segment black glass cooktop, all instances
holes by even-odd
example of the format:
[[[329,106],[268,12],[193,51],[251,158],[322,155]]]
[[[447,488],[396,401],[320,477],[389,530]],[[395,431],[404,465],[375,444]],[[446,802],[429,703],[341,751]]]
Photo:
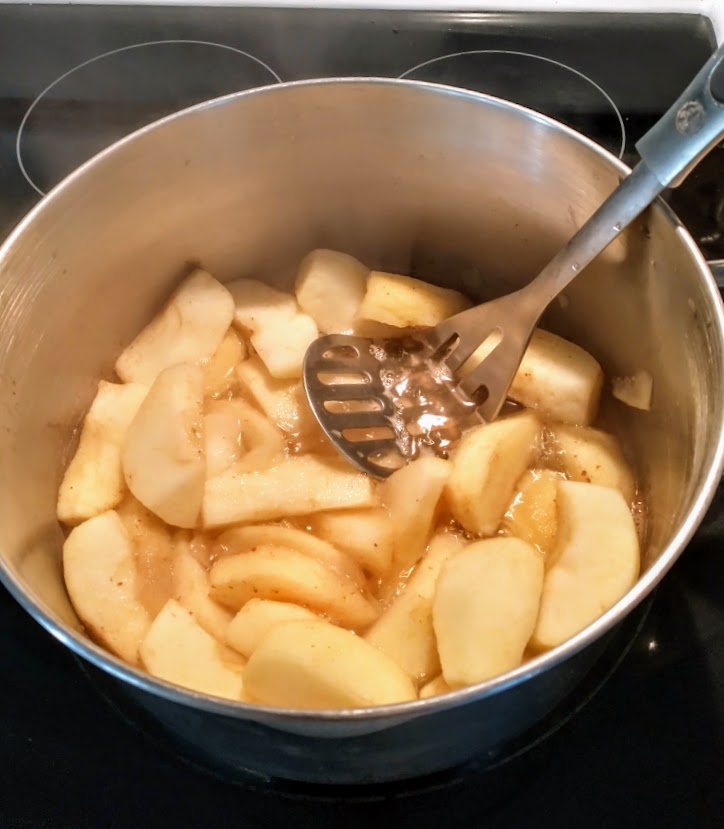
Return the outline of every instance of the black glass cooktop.
[[[119,705],[103,679],[83,666],[29,618],[0,587],[0,657],[5,668],[0,687],[0,827],[239,826],[261,827],[516,826],[720,826],[724,812],[724,508],[720,495],[702,529],[651,602],[615,637],[601,665],[553,717],[493,764],[477,758],[464,767],[430,779],[371,789],[323,789],[252,778],[228,782],[158,735],[132,711]],[[107,6],[0,5],[0,237],[67,172],[116,139],[161,116],[210,97],[282,81],[337,75],[406,77],[466,87],[512,99],[566,122],[628,162],[635,161],[634,143],[681,91],[715,46],[709,21],[696,15],[506,14]],[[670,200],[709,258],[724,258],[724,150],[717,148]]]

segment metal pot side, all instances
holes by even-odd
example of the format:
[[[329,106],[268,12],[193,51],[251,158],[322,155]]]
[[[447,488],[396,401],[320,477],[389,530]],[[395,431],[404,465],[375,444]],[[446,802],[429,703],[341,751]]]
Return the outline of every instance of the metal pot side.
[[[434,85],[374,79],[337,79],[286,84],[229,96],[171,116],[119,142],[69,176],[26,217],[0,249],[0,578],[35,619],[71,649],[125,683],[125,689],[166,726],[228,766],[309,781],[361,782],[413,776],[453,765],[478,752],[493,751],[547,713],[585,674],[602,647],[602,637],[650,592],[683,549],[702,518],[720,478],[724,449],[722,433],[724,317],[717,288],[695,244],[663,202],[659,202],[608,248],[547,314],[543,324],[591,349],[610,378],[646,369],[654,376],[653,407],[647,413],[612,404],[605,408],[604,421],[625,435],[649,508],[644,566],[640,581],[623,600],[576,638],[503,677],[447,696],[396,706],[340,712],[298,712],[236,704],[177,689],[128,667],[86,638],[64,591],[60,559],[62,533],[55,517],[56,491],[99,377],[110,378],[115,357],[163,301],[183,273],[198,262],[223,281],[249,275],[288,287],[299,259],[314,246],[332,247],[354,254],[372,267],[413,274],[485,299],[513,289],[531,279],[628,171],[622,164],[589,140],[531,111],[493,98]]]

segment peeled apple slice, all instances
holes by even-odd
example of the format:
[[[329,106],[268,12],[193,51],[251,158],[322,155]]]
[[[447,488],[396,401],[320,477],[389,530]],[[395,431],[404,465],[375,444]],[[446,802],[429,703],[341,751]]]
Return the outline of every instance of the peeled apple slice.
[[[58,519],[64,523],[74,525],[117,506],[127,491],[121,461],[121,448],[127,429],[137,412],[148,391],[146,386],[134,383],[118,384],[101,381],[95,398],[85,418],[77,450],[66,471],[60,487],[57,505]]]
[[[133,497],[129,495],[116,510],[125,527],[134,552],[134,558],[139,579],[138,597],[152,616],[156,615],[172,594],[172,575],[174,559],[174,542],[169,528],[165,523]]]
[[[206,475],[203,438],[203,405],[204,371],[200,366],[181,364],[163,370],[156,379],[127,430],[122,453],[122,461],[126,482],[133,495],[145,506],[170,525],[187,528],[195,527],[199,518]]]
[[[210,585],[208,572],[190,552],[188,543],[179,543],[174,557],[172,573],[172,582],[173,598],[192,615],[200,626],[217,640],[223,642],[233,615],[229,610],[213,600],[209,595]]]
[[[126,382],[136,382],[150,385],[162,370],[180,363],[196,363],[210,358],[218,348],[231,323],[234,311],[234,303],[229,291],[209,274],[202,270],[196,270],[182,282],[159,313],[122,353],[116,362],[115,369],[120,378]]]
[[[212,478],[223,473],[239,459],[244,452],[240,420],[231,407],[225,406],[214,411],[207,411],[203,418],[204,447],[206,462],[206,478]],[[225,403],[231,401],[219,401]]]
[[[416,693],[410,678],[387,656],[350,632],[320,620],[316,621],[292,621],[275,625],[260,642],[244,670],[245,689],[253,700],[264,704],[303,709],[352,708],[391,704],[416,699]]]
[[[442,676],[440,675],[423,686],[420,690],[419,694],[420,700],[441,694],[447,693],[451,691],[451,689]]]
[[[316,324],[311,317],[303,313],[298,313],[287,320],[281,321],[275,326],[263,327],[251,336],[251,342],[267,369],[273,377],[285,379],[299,379],[302,375],[304,357],[309,346],[319,335]]]
[[[299,605],[266,599],[255,598],[248,601],[239,611],[231,622],[226,631],[226,640],[229,645],[246,657],[250,657],[259,643],[272,627],[280,623],[297,620],[315,620],[319,618],[315,613]]]
[[[219,643],[196,622],[192,614],[171,598],[167,603],[152,624],[140,647],[140,654],[144,666],[152,675],[164,680],[198,692],[240,701],[243,695],[242,660],[235,652]]]
[[[389,570],[391,563],[394,532],[391,517],[384,508],[370,508],[368,509],[346,510],[318,513],[310,518],[310,524],[314,533],[350,555],[366,570],[376,577],[384,576]]]
[[[300,383],[296,381],[285,380],[272,377],[257,356],[242,362],[237,368],[237,377],[242,387],[253,401],[279,429],[290,434],[303,433],[313,428],[316,424],[311,422],[314,416],[303,398],[304,391]]]
[[[546,557],[546,567],[549,563],[549,556],[554,546],[557,530],[557,511],[556,506],[558,483],[563,478],[560,473],[546,469],[527,470],[516,485],[517,494],[505,515],[501,528],[505,534],[514,536],[530,543],[542,552]]]
[[[542,329],[535,329],[531,339],[509,391],[509,397],[524,406],[538,411],[542,416],[565,423],[588,426],[596,418],[603,381],[603,372],[598,362],[587,352],[575,344]]]
[[[617,489],[579,482],[563,481],[558,484],[558,532],[553,564],[546,573],[537,624],[531,645],[539,649],[553,648],[587,627],[620,600],[637,581],[640,566],[639,543],[633,518],[623,495]]]
[[[206,473],[209,479],[222,474],[233,465],[235,473],[257,472],[278,464],[286,454],[286,441],[283,433],[260,412],[240,398],[207,401],[205,408],[204,429],[207,468]]]
[[[220,396],[234,387],[237,382],[235,368],[247,355],[247,349],[245,343],[234,329],[229,328],[217,349],[208,361],[205,367],[205,385],[204,392],[206,396]]]
[[[221,558],[213,566],[210,573],[211,598],[237,611],[252,598],[262,598],[302,605],[321,613],[326,613],[341,624],[354,629],[364,629],[377,617],[377,610],[352,581],[337,574],[318,561],[294,550],[281,547],[261,546],[255,550]]]
[[[317,560],[342,576],[349,578],[360,586],[365,586],[365,574],[354,560],[331,545],[309,533],[296,528],[269,524],[234,528],[226,531],[217,540],[217,550],[223,550],[225,554],[245,552],[264,546],[278,546],[297,551]]]
[[[393,473],[381,486],[381,497],[390,514],[393,537],[393,567],[398,572],[412,567],[421,557],[428,543],[435,518],[438,503],[452,470],[452,463],[437,457],[420,457]]]
[[[560,426],[554,428],[552,432],[552,445],[556,453],[556,462],[571,480],[618,488],[630,505],[634,500],[636,489],[634,476],[624,457],[618,441],[610,434],[597,429]]]
[[[319,330],[327,334],[338,333],[348,333],[352,331],[359,307],[364,297],[369,269],[352,256],[327,249],[317,249],[305,256],[299,267],[295,283],[295,291],[300,307],[315,320]]]
[[[267,369],[273,377],[284,379],[301,377],[304,356],[309,345],[318,335],[317,326],[310,316],[300,311],[293,296],[253,279],[239,279],[227,285],[235,301],[235,324],[251,333],[251,342]]]
[[[218,527],[234,523],[253,523],[328,510],[376,505],[376,496],[369,476],[354,470],[351,465],[310,455],[288,457],[278,465],[256,473],[237,473],[233,468],[206,483],[203,508],[204,523],[207,528]]]
[[[374,271],[369,274],[366,292],[358,313],[360,319],[371,320],[399,327],[418,326],[432,326],[463,310],[472,307],[470,301],[459,292],[439,287],[411,277],[397,274]]]
[[[115,511],[108,511],[92,518],[72,530],[63,546],[63,571],[68,594],[79,617],[94,638],[110,651],[132,665],[138,664],[138,648],[153,620],[138,597],[139,580],[135,565],[132,545],[125,527]]]
[[[432,608],[438,576],[449,558],[464,549],[465,541],[459,536],[447,533],[440,533],[433,538],[426,553],[417,565],[402,592],[363,637],[371,644],[383,651],[408,673],[417,684],[423,682],[440,673],[440,665],[432,619]]]
[[[523,412],[475,427],[463,436],[453,457],[451,474],[447,482],[446,495],[453,516],[468,532],[481,536],[491,536],[495,534],[512,499],[515,485],[527,468],[531,466],[538,453],[538,443],[541,427],[537,418],[532,412]]]
[[[234,324],[243,330],[253,333],[266,326],[273,327],[281,320],[288,320],[296,314],[298,310],[296,299],[290,293],[279,290],[259,280],[243,278],[227,283],[226,287],[233,298],[234,304]]]
[[[535,627],[543,584],[543,554],[526,542],[513,538],[494,538],[473,543],[447,561],[438,577],[433,605],[433,622],[444,679],[452,689],[481,682],[513,669],[521,663],[524,651]]]

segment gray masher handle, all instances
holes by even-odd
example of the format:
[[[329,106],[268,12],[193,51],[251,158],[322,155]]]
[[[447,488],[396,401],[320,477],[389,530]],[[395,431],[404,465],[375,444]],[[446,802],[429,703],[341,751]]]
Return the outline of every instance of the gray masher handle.
[[[628,176],[533,281],[520,292],[522,300],[528,302],[533,316],[537,307],[542,311],[592,260],[666,188],[677,186],[693,168],[724,136],[724,44],[707,62],[675,103],[635,146],[642,159]]]

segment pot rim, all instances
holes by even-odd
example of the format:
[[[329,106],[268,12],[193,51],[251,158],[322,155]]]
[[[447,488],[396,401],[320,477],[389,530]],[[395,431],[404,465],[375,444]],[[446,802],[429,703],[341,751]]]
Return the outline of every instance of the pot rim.
[[[120,680],[169,701],[220,715],[270,723],[283,728],[283,721],[369,722],[385,728],[385,720],[405,720],[426,713],[473,702],[509,689],[563,662],[611,629],[652,591],[677,559],[696,531],[715,493],[724,468],[724,429],[720,428],[714,451],[709,459],[707,471],[685,519],[657,560],[616,604],[583,630],[557,647],[535,657],[512,671],[478,684],[437,696],[401,703],[361,708],[312,710],[274,707],[233,701],[186,689],[157,678],[124,662],[43,608],[0,559],[0,581],[24,609],[52,635],[76,654]],[[604,160],[623,176],[630,174],[630,168],[602,146],[560,122],[521,105],[485,94],[441,84],[370,76],[366,77],[335,77],[277,83],[211,99],[181,110],[151,123],[118,140],[85,162],[50,190],[19,222],[0,246],[0,266],[29,226],[72,186],[124,146],[179,119],[189,117],[196,113],[258,95],[283,94],[296,87],[349,85],[403,87],[413,88],[424,94],[453,96],[484,103],[497,109],[512,110],[586,147]],[[659,196],[652,207],[661,212],[687,248],[703,279],[706,298],[716,322],[718,346],[724,352],[724,307],[714,279],[702,254],[689,233],[668,205]]]

